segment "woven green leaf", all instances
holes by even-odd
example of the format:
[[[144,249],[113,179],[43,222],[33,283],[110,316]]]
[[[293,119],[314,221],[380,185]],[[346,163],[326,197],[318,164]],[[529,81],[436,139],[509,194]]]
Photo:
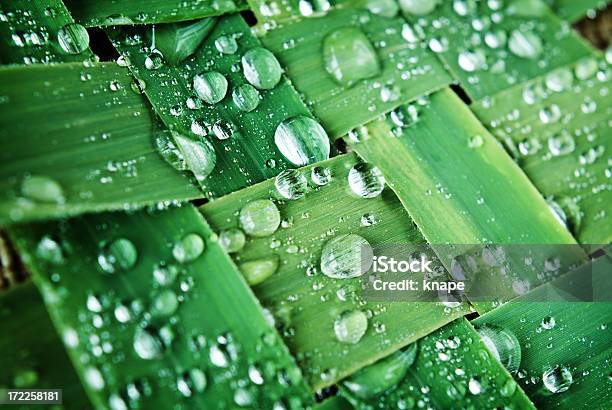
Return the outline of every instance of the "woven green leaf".
[[[3,336],[0,342],[0,353],[3,358],[3,370],[0,376],[0,384],[3,388],[40,389],[62,389],[63,403],[76,408],[85,408],[90,405],[82,386],[74,371],[61,341],[52,325],[51,321],[40,296],[33,284],[29,283],[15,288],[0,296],[0,332]],[[36,404],[23,408],[37,408]]]
[[[287,81],[281,75],[280,68],[259,78],[256,72],[244,71],[240,59],[255,55],[257,62],[264,55],[266,61],[275,61],[251,33],[248,26],[240,16],[227,16],[219,19],[212,31],[205,25],[195,31],[206,30],[209,34],[196,45],[198,37],[192,35],[188,40],[195,53],[176,66],[166,63],[155,69],[146,69],[150,56],[171,59],[151,50],[153,35],[151,27],[117,30],[113,34],[116,46],[130,60],[130,67],[136,77],[142,79],[146,84],[145,92],[155,109],[167,126],[186,138],[201,141],[215,149],[207,154],[214,166],[208,175],[201,175],[201,185],[207,196],[216,197],[272,177],[293,164],[282,155],[275,140],[278,126],[282,121],[298,116],[310,117],[309,112]],[[180,42],[171,38],[170,44],[157,38],[155,47],[168,54],[174,51],[172,45]],[[257,84],[256,78],[265,82],[257,85],[258,90],[247,81],[245,73]],[[321,128],[322,137],[319,145],[329,147],[329,141]],[[308,129],[301,140],[312,140]],[[322,153],[314,158],[326,159],[329,154]],[[148,52],[141,52],[143,45]],[[193,88],[196,80],[198,89]]]
[[[279,24],[262,36],[263,43],[276,54],[292,82],[332,137],[342,136],[352,129],[368,122],[401,104],[437,89],[449,83],[450,79],[434,54],[408,33],[404,20],[398,16],[392,18],[371,14],[366,9],[347,8],[331,11],[323,16],[297,20]]]
[[[490,99],[471,106],[476,114],[516,158],[521,167],[534,184],[550,202],[559,220],[567,226],[581,243],[604,244],[612,241],[612,232],[602,227],[608,225],[612,214],[612,189],[609,181],[612,176],[612,169],[608,153],[612,148],[612,141],[609,137],[612,99],[607,91],[610,74],[610,67],[603,59],[587,58],[574,65],[560,69],[526,84],[514,87]]]
[[[25,64],[79,61],[94,58],[89,48],[89,37],[85,29],[79,25],[75,25],[73,19],[61,0],[27,0],[23,1],[7,0],[0,5],[0,64]]]
[[[244,9],[246,4],[246,0],[174,0],[170,1],[160,0],[130,0],[129,2],[112,0],[65,0],[66,4],[78,22],[89,27],[141,24],[163,23],[188,20],[234,12]]]
[[[4,223],[101,210],[122,209],[165,201],[193,199],[202,195],[186,177],[166,164],[153,146],[153,136],[160,131],[154,120],[144,97],[133,90],[138,90],[127,70],[114,64],[97,64],[84,66],[80,63],[53,66],[17,67],[0,69],[0,86],[3,96],[0,112],[0,138],[3,142],[0,173],[0,221]]]
[[[407,362],[407,367],[390,366],[391,362],[383,362],[372,365],[381,367],[377,379],[367,379],[362,376],[366,368],[341,383],[342,388],[341,392],[359,409],[384,408],[397,408],[430,407],[442,409],[449,408],[500,408],[505,406],[510,408],[533,409],[532,403],[506,370],[486,349],[485,345],[469,323],[464,319],[458,319],[418,341],[413,348],[416,352],[416,359],[412,359],[413,363]],[[399,378],[399,382],[382,392],[374,392],[371,387],[385,383],[387,378]]]
[[[570,63],[590,53],[589,47],[571,29],[568,25],[560,20],[539,0],[512,0],[505,2],[442,2],[431,12],[423,16],[405,12],[407,19],[412,23],[414,28],[419,27],[427,33],[426,39],[431,49],[437,52],[461,86],[473,100],[477,100],[543,74],[553,69]]]
[[[371,198],[358,197],[351,189],[347,179],[349,171],[359,160],[353,155],[344,155],[316,165],[316,171],[311,167],[302,168],[291,180],[295,181],[292,192],[304,192],[304,183],[310,186],[302,199],[288,201],[282,197],[272,180],[259,184],[204,205],[201,210],[222,239],[230,229],[245,228],[245,223],[240,223],[243,207],[256,200],[274,198],[282,219],[281,227],[264,237],[249,237],[244,246],[233,254],[235,261],[248,278],[256,267],[269,260],[276,261],[277,266],[264,281],[254,286],[254,292],[265,307],[271,311],[282,334],[312,386],[318,388],[332,384],[339,379],[413,341],[464,313],[466,309],[445,307],[441,303],[427,302],[397,303],[371,303],[360,297],[360,278],[333,279],[322,272],[328,266],[320,261],[323,244],[347,234],[357,234],[373,246],[385,244],[423,244],[424,240],[391,190],[385,190],[378,196]],[[334,330],[336,321],[346,312],[360,312],[371,311],[373,316],[368,319],[366,333],[353,344],[339,341]],[[316,186],[312,178],[313,171],[317,182],[317,175],[331,173],[329,185]],[[279,176],[281,189],[285,193],[283,179]],[[360,252],[359,245],[351,251]]]
[[[521,351],[521,360],[516,379],[538,407],[544,409],[600,408],[610,401],[610,363],[612,359],[612,348],[609,343],[612,336],[612,319],[610,299],[611,282],[610,277],[611,260],[604,257],[594,262],[591,268],[574,272],[576,286],[590,285],[594,302],[573,300],[549,283],[524,296],[478,318],[474,322],[477,328],[499,329],[514,335]],[[494,338],[491,345],[496,349],[503,349],[496,345],[499,341]]]
[[[413,104],[392,112],[385,121],[374,122],[368,125],[364,140],[354,145],[355,150],[365,159],[380,168],[390,186],[395,192],[428,241],[433,244],[466,244],[487,243],[500,244],[521,243],[544,244],[572,244],[576,241],[557,220],[548,205],[513,161],[453,92],[447,89],[432,95],[430,101]],[[534,272],[521,272],[519,268],[524,263],[519,259],[515,268],[509,270],[534,286],[543,280]],[[584,256],[579,253],[567,255],[569,264]],[[449,270],[453,255],[440,255]],[[514,280],[509,276],[504,276],[502,280]]]
[[[56,326],[68,348],[69,354],[95,407],[111,407],[131,405],[170,407],[178,402],[201,408],[215,408],[246,404],[269,409],[275,402],[289,400],[292,407],[306,406],[311,399],[298,369],[277,335],[264,317],[257,302],[203,219],[192,206],[163,211],[105,214],[83,217],[67,224],[51,223],[15,228],[12,233],[27,265],[31,268]]]

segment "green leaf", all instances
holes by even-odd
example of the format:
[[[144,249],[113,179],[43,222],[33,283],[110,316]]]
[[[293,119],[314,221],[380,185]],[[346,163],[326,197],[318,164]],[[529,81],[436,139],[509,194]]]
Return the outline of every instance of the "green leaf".
[[[79,25],[73,25],[74,21],[61,0],[5,0],[0,7],[0,64],[20,64],[51,63],[90,60],[94,57],[89,47],[89,36],[83,27]],[[63,47],[60,40],[64,41]]]
[[[11,231],[25,262],[31,270],[59,333],[63,335],[69,354],[89,396],[96,407],[112,407],[124,404],[169,408],[179,403],[200,408],[215,408],[249,404],[261,408],[271,408],[278,400],[294,407],[308,406],[312,399],[291,356],[262,313],[261,308],[203,218],[192,206],[161,211],[91,215],[64,222],[19,226]],[[49,258],[51,248],[63,258]]]
[[[426,15],[416,15],[406,12],[404,14],[414,27],[421,26],[427,34],[426,40],[431,48],[438,51],[439,55],[454,77],[473,100],[478,100],[541,75],[553,69],[575,61],[591,52],[589,46],[565,23],[560,20],[539,0],[514,0],[502,3],[498,2],[493,4],[501,5],[499,9],[493,9],[485,2],[462,2],[465,6],[460,13],[456,11],[455,2],[448,1],[440,2],[434,10]]]
[[[52,66],[13,67],[0,69],[0,86],[3,95],[0,113],[0,139],[4,142],[0,154],[0,224],[75,214],[85,212],[131,208],[166,201],[185,200],[201,197],[201,193],[186,177],[166,164],[153,145],[153,136],[160,132],[144,97],[133,90],[138,90],[127,70],[114,64],[88,64],[76,63]]]
[[[400,108],[382,120],[368,124],[367,138],[353,146],[356,152],[370,163],[377,165],[429,243],[434,244],[574,244],[574,238],[556,219],[548,205],[520,169],[453,92],[447,89],[431,95],[430,100]],[[531,289],[543,280],[533,272],[522,272],[524,262],[519,254],[518,260],[508,257],[512,273],[530,282]],[[446,247],[440,257],[450,271],[453,254]],[[576,253],[564,255],[569,263],[581,260],[585,256],[575,248]],[[501,275],[500,280],[511,280],[511,275]],[[486,307],[481,303],[476,303],[480,311]]]
[[[546,0],[556,14],[561,18],[570,22],[574,22],[582,18],[586,15],[590,14],[591,11],[600,10],[605,10],[606,6],[611,2],[608,0],[584,0],[580,1],[570,0]]]
[[[450,83],[450,78],[434,54],[417,40],[407,37],[405,21],[401,18],[388,18],[371,14],[367,10],[349,7],[331,11],[322,16],[281,23],[265,33],[261,38],[264,44],[276,54],[296,89],[303,94],[308,105],[330,135],[335,138],[344,135],[350,130],[366,123],[401,104],[442,87]]]
[[[150,33],[151,27],[117,29],[111,33],[117,48],[129,59],[131,72],[147,84],[145,91],[155,110],[167,126],[175,132],[195,141],[201,141],[214,147],[214,160],[216,164],[208,177],[201,175],[200,183],[205,194],[210,197],[220,196],[274,176],[293,164],[279,152],[275,137],[280,122],[295,117],[310,117],[310,113],[295,91],[281,74],[280,67],[274,65],[275,59],[267,50],[263,49],[240,15],[222,17],[194,54],[176,67],[164,63],[156,69],[147,69],[147,63],[151,68],[150,56],[162,58],[158,52],[149,50],[150,45],[143,40]],[[255,72],[248,71],[241,62],[254,56],[257,63],[264,61],[264,66],[257,65]],[[329,154],[329,142],[323,130],[320,144],[326,147]],[[256,84],[264,78],[272,83]],[[312,137],[305,133],[299,140]],[[257,75],[260,68],[265,76]],[[247,84],[248,91],[240,91]]]
[[[610,269],[612,264],[609,257],[604,256],[594,262],[591,268],[574,272],[573,282],[578,286],[591,285],[591,301],[577,301],[559,292],[553,284],[547,284],[528,294],[482,316],[474,321],[476,327],[497,327],[514,335],[519,343],[522,357],[516,380],[540,409],[573,409],[578,405],[582,408],[596,408],[610,401],[610,369],[609,364],[612,359],[612,348],[609,342],[612,336],[611,293]]]
[[[510,408],[535,409],[533,405],[522,390],[498,361],[487,351],[484,343],[466,320],[461,318],[426,336],[418,341],[418,351],[415,362],[403,371],[401,380],[381,393],[367,392],[372,394],[366,398],[355,395],[349,387],[354,380],[361,378],[372,368],[379,368],[377,373],[383,373],[376,379],[358,381],[366,386],[379,383],[381,378],[389,377],[398,370],[389,367],[391,363],[385,359],[361,370],[342,382],[341,394],[354,404],[356,409],[387,408],[407,408],[428,406],[434,408],[500,408],[506,406]]]
[[[609,118],[612,99],[607,91],[610,74],[609,64],[602,58],[588,57],[571,66],[564,67],[545,76],[507,90],[486,101],[475,104],[471,107],[479,118],[515,157],[518,163],[533,183],[552,205],[562,223],[566,224],[581,244],[605,244],[612,241],[612,231],[603,228],[612,213],[612,192],[609,181],[612,176],[612,168],[606,153],[612,150],[612,141],[609,137],[611,128]]]
[[[194,0],[170,0],[146,0],[114,1],[106,0],[102,1],[92,0],[65,0],[66,5],[78,22],[89,27],[142,24],[163,23],[175,22],[220,15],[246,9],[246,0],[208,0],[204,1]]]
[[[16,286],[16,287],[0,295],[0,332],[3,336],[0,341],[0,354],[3,358],[3,370],[0,376],[0,384],[3,388],[40,389],[62,389],[62,401],[68,406],[78,408],[86,408],[91,405],[73,369],[64,347],[53,326],[38,291],[32,283]],[[37,408],[32,406],[27,408]]]
[[[182,62],[188,57],[194,54],[213,28],[216,22],[215,18],[206,18],[193,22],[186,22],[160,25],[155,28],[154,35],[156,48],[161,51],[167,61],[172,65],[177,65]]]
[[[254,201],[272,198],[279,211],[282,222],[277,219],[273,225],[261,210],[254,215],[265,225],[272,224],[273,228],[263,237],[249,236],[244,247],[232,254],[237,265],[274,257],[278,259],[278,269],[252,288],[262,304],[273,314],[277,325],[311,385],[316,389],[330,385],[360,368],[408,344],[466,312],[466,306],[449,308],[437,302],[372,302],[360,296],[360,278],[336,279],[324,275],[321,259],[323,244],[354,233],[373,246],[388,244],[401,244],[409,249],[411,244],[421,251],[425,241],[391,190],[385,190],[378,196],[363,199],[352,192],[348,183],[348,171],[359,162],[355,155],[347,154],[309,167],[301,168],[292,176],[294,192],[300,192],[304,197],[293,201],[285,199],[275,185],[284,187],[282,174],[277,180],[269,180],[211,202],[199,208],[222,239],[229,230],[245,229],[245,206],[252,209]],[[373,316],[368,318],[365,334],[354,344],[340,342],[335,333],[335,323],[343,313],[372,311]],[[313,171],[317,182],[321,183],[320,175],[331,175],[328,184],[318,186],[312,179]],[[362,330],[362,321],[345,324],[353,330]],[[359,247],[347,251],[361,252]]]

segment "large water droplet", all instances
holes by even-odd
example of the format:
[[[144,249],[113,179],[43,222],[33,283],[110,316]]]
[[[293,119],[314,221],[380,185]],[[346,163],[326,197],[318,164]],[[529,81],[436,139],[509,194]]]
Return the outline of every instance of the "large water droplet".
[[[203,253],[205,247],[205,243],[201,236],[195,233],[188,234],[174,244],[172,251],[173,256],[178,262],[183,263],[194,261],[196,259]]]
[[[136,247],[129,239],[124,238],[120,238],[104,245],[97,258],[98,263],[102,270],[108,273],[114,273],[120,270],[126,270],[134,266],[136,262],[138,254]]]
[[[518,57],[529,59],[535,59],[540,55],[543,49],[542,43],[540,37],[532,32],[528,31],[522,31],[517,29],[517,30],[512,31],[508,44],[510,51]]]
[[[65,202],[65,198],[63,189],[59,183],[50,177],[33,175],[23,179],[21,186],[21,194],[27,198],[37,202],[52,203],[62,204]]]
[[[196,75],[193,80],[193,87],[198,97],[207,103],[213,105],[221,101],[226,95],[228,87],[228,81],[223,74],[213,71],[206,72]]]
[[[259,47],[250,50],[245,53],[242,58],[242,62],[243,72],[248,82],[259,89],[271,89],[279,83],[282,73],[282,69],[277,59],[269,50]]]
[[[496,326],[487,325],[479,328],[477,330],[486,346],[493,356],[512,373],[517,371],[521,362],[521,347],[519,342],[515,335],[510,331]]]
[[[323,42],[323,56],[326,69],[340,85],[350,86],[360,80],[373,77],[379,75],[381,68],[380,62],[377,53],[369,40],[362,31],[357,28],[351,27],[346,27],[334,31],[327,36]]]
[[[232,93],[232,98],[235,105],[242,111],[249,112],[255,110],[259,104],[260,99],[260,95],[256,88],[249,84],[244,84],[235,88]]]
[[[263,237],[268,236],[275,232],[280,224],[280,213],[277,207],[272,201],[265,199],[251,201],[241,209],[239,218],[242,229],[249,235],[257,237]]]
[[[355,234],[343,234],[335,237],[328,241],[324,246],[322,250],[320,266],[323,273],[330,278],[343,279],[357,277],[363,274],[362,265],[362,250],[371,255],[372,250],[368,241],[364,238]],[[364,260],[367,260],[368,255],[364,255]]]
[[[282,121],[276,129],[274,138],[276,146],[286,159],[295,165],[302,166],[321,161],[329,158],[330,150],[330,144],[329,139],[325,131],[317,121],[305,116],[297,116]]]
[[[349,344],[355,344],[359,342],[367,330],[368,322],[366,314],[358,309],[353,311],[346,311],[338,316],[334,323],[334,332],[338,341]]]
[[[348,175],[348,181],[350,188],[354,193],[363,198],[374,198],[380,195],[384,189],[385,179],[378,167],[365,163],[358,163],[351,168]]]
[[[275,186],[279,194],[284,198],[292,200],[298,199],[304,196],[307,190],[307,181],[303,173],[297,170],[284,170],[275,179]]]
[[[58,31],[57,38],[62,50],[69,54],[79,54],[86,50],[89,46],[89,35],[86,29],[81,24],[71,23],[64,26]]]
[[[569,368],[562,366],[557,365],[544,371],[542,375],[542,381],[547,390],[555,394],[562,393],[568,390],[573,383],[573,376]]]
[[[201,138],[195,140],[173,131],[171,133],[174,141],[171,141],[165,133],[158,136],[156,142],[161,155],[172,165],[177,169],[182,170],[189,169],[200,183],[211,174],[216,164],[216,154],[213,147],[208,140]]]
[[[238,46],[235,36],[229,35],[227,36],[222,36],[218,37],[215,41],[215,46],[218,51],[224,54],[234,54],[238,50]]]

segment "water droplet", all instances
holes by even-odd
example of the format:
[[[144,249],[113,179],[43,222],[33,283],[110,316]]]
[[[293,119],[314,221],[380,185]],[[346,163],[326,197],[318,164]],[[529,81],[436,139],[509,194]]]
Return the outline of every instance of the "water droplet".
[[[439,2],[439,0],[399,0],[399,4],[403,12],[419,16],[423,16],[429,14],[435,9]]]
[[[561,132],[555,135],[554,135],[548,139],[548,146],[550,153],[554,156],[561,156],[569,154],[575,150],[575,141],[573,137],[570,133],[566,132]]]
[[[238,45],[234,36],[228,36],[224,35],[219,37],[215,41],[215,46],[218,51],[224,54],[232,54],[236,53],[238,49]]]
[[[549,330],[554,328],[556,323],[555,318],[551,316],[547,316],[543,318],[541,322],[541,325],[543,329]]]
[[[483,137],[480,135],[476,135],[471,137],[470,137],[468,141],[468,147],[471,148],[477,148],[482,146],[484,142],[484,141]]]
[[[453,0],[453,9],[458,15],[463,17],[477,13],[477,6],[475,0]]]
[[[276,146],[286,159],[295,165],[302,166],[321,161],[329,158],[330,150],[330,144],[329,139],[325,131],[318,122],[311,118],[304,116],[298,116],[282,121],[276,129],[274,138]]]
[[[499,391],[502,397],[512,397],[516,391],[517,389],[517,383],[511,378],[509,378],[502,386]]]
[[[560,92],[570,88],[573,82],[574,76],[569,68],[562,68],[553,71],[545,76],[545,83],[548,89],[556,92]]]
[[[167,289],[162,290],[154,297],[152,305],[152,312],[155,316],[159,316],[163,317],[172,315],[176,311],[178,307],[178,299],[176,295],[173,290]]]
[[[471,378],[468,383],[468,389],[472,395],[477,395],[481,394],[484,390],[479,380],[475,378]]]
[[[134,266],[136,262],[138,254],[136,247],[129,239],[124,238],[120,238],[104,245],[97,258],[98,263],[102,270],[108,273],[114,273],[119,270],[126,270]]]
[[[506,45],[507,39],[507,35],[505,31],[501,30],[494,30],[496,31],[487,32],[484,37],[485,44],[489,47],[493,49],[497,49],[502,47]]]
[[[241,61],[244,75],[248,82],[257,88],[266,90],[274,88],[280,81],[282,73],[282,69],[277,59],[269,50],[259,47],[247,51],[243,56]]]
[[[485,345],[494,357],[512,373],[517,371],[520,365],[522,355],[520,343],[514,334],[508,330],[495,326],[487,325],[478,328],[477,330],[481,337]]]
[[[220,140],[225,140],[230,138],[238,134],[239,134],[236,125],[231,122],[220,120],[213,125],[212,129],[212,133]]]
[[[219,238],[218,243],[229,253],[234,253],[240,251],[244,247],[246,240],[245,235],[243,231],[237,228],[225,230],[219,234]]]
[[[139,328],[135,331],[133,343],[133,347],[136,353],[141,359],[150,360],[160,357],[163,352],[163,342],[157,333],[152,328]]]
[[[65,198],[63,189],[59,183],[50,177],[33,175],[23,179],[21,186],[21,194],[27,198],[37,202],[62,204],[65,202]]]
[[[36,255],[43,260],[54,265],[60,265],[64,263],[64,258],[62,249],[58,242],[49,236],[45,234],[41,239],[37,245],[36,250]]]
[[[362,250],[368,253],[372,252],[369,242],[361,236],[354,234],[345,234],[334,237],[323,245],[320,264],[322,272],[328,277],[336,279],[343,279],[357,277],[363,275],[362,266]],[[365,256],[363,260],[369,260]]]
[[[186,235],[173,246],[172,253],[175,259],[180,263],[184,263],[193,261],[199,257],[203,252],[205,248],[205,243],[201,236],[195,233],[191,233]]]
[[[164,58],[162,54],[159,50],[152,50],[152,51],[145,59],[145,68],[149,70],[157,70],[163,66],[164,64]]]
[[[158,284],[162,286],[166,286],[172,284],[178,275],[179,269],[174,265],[170,265],[160,264],[155,266],[153,270],[153,274],[154,278]]]
[[[275,256],[268,257],[245,262],[240,265],[240,269],[248,284],[252,286],[259,284],[263,282],[277,271],[279,264],[279,259]]]
[[[328,184],[331,180],[331,171],[328,167],[316,166],[311,169],[311,178],[312,182],[319,186],[323,186]]]
[[[193,80],[193,88],[199,98],[208,104],[213,105],[223,100],[227,92],[228,86],[228,81],[221,73],[214,71],[206,72],[196,75]]]
[[[203,392],[207,385],[207,379],[205,374],[202,370],[198,369],[192,369],[184,373],[178,377],[177,382],[177,388],[180,393],[185,397],[191,397],[194,391],[199,392]]]
[[[241,209],[239,218],[242,229],[249,235],[257,237],[263,237],[271,235],[277,230],[280,224],[280,213],[277,207],[272,201],[265,199],[251,201]]]
[[[575,74],[577,78],[581,80],[585,80],[591,78],[598,70],[598,64],[596,59],[589,57],[585,57],[578,61],[575,67]]]
[[[367,10],[373,14],[378,15],[389,18],[396,16],[399,10],[399,6],[395,0],[366,0],[365,6]]]
[[[284,170],[275,179],[275,186],[279,194],[284,198],[292,200],[298,199],[304,196],[307,190],[307,181],[303,173],[297,170]]]
[[[510,51],[518,57],[529,59],[535,59],[542,53],[543,47],[540,37],[532,32],[528,31],[522,31],[517,29],[517,30],[512,31],[508,44]]]
[[[377,222],[375,215],[370,213],[365,213],[367,214],[363,214],[360,220],[361,226],[368,227],[376,224]]]
[[[155,137],[155,143],[161,156],[177,170],[190,170],[198,181],[201,182],[212,172],[216,164],[216,154],[213,147],[208,140],[202,138],[195,140],[173,131],[160,133]]]
[[[352,27],[345,27],[334,31],[324,38],[323,45],[323,57],[326,70],[330,73],[339,84],[349,87],[358,81],[379,75],[381,69],[381,65],[377,54],[370,41],[360,29]]]
[[[553,104],[542,108],[539,112],[539,118],[543,124],[548,124],[558,122],[561,117],[561,110],[557,104]]]
[[[244,84],[235,88],[232,93],[232,98],[235,105],[241,110],[246,112],[250,112],[256,109],[259,104],[260,100],[260,95],[256,88],[249,84]]]
[[[358,309],[353,311],[345,311],[334,321],[334,332],[338,341],[349,344],[355,344],[359,342],[367,330],[368,322],[366,314]]]
[[[458,57],[458,64],[463,70],[467,72],[471,72],[480,70],[484,68],[486,64],[486,55],[482,49],[477,49],[475,50],[467,50],[460,53]]]
[[[571,372],[568,367],[562,366],[557,365],[544,371],[542,377],[542,381],[547,390],[554,394],[566,392],[569,389],[573,382],[573,376]]]
[[[69,54],[79,54],[85,51],[89,46],[89,35],[86,29],[81,24],[71,23],[64,26],[58,31],[57,38],[61,48],[65,52]]]
[[[239,406],[243,407],[250,406],[253,402],[253,396],[247,389],[243,388],[237,388],[234,393],[234,402]]]
[[[98,368],[92,367],[87,367],[84,371],[83,375],[86,382],[90,388],[96,391],[102,390],[105,386],[105,382],[102,374]]]
[[[365,163],[358,163],[351,168],[348,175],[348,181],[350,189],[357,195],[363,198],[374,198],[380,195],[384,189],[385,181],[384,177],[378,168],[378,167]]]

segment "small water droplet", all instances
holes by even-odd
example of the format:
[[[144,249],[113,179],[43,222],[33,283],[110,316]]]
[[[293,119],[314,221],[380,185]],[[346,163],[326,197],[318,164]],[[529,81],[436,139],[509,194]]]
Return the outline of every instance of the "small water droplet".
[[[322,251],[320,264],[322,273],[331,278],[338,279],[343,279],[357,277],[363,275],[362,266],[362,250],[368,253],[372,252],[371,246],[367,240],[360,236],[355,234],[343,234],[335,237],[324,244]],[[367,260],[367,254],[364,260]]]
[[[136,262],[138,254],[136,247],[129,239],[124,238],[120,238],[107,243],[103,246],[97,258],[98,264],[104,272],[110,273],[114,273],[120,270],[127,270],[134,266]]]
[[[524,31],[517,29],[512,31],[508,43],[509,48],[512,53],[519,57],[529,59],[535,59],[542,53],[543,47],[540,37],[531,31]]]
[[[544,371],[542,375],[542,381],[546,389],[552,393],[556,394],[565,392],[570,388],[573,383],[573,376],[569,368],[562,366],[557,365]]]
[[[219,234],[219,238],[218,243],[229,253],[234,253],[240,251],[244,247],[246,240],[245,235],[243,231],[237,228],[225,230]]]
[[[274,88],[280,81],[282,73],[282,69],[277,59],[269,50],[259,47],[250,50],[245,53],[241,59],[244,75],[248,82],[257,88],[266,90]]]
[[[307,190],[307,181],[303,173],[297,170],[284,170],[275,179],[275,186],[278,193],[284,198],[292,200],[298,199],[304,196]]]

